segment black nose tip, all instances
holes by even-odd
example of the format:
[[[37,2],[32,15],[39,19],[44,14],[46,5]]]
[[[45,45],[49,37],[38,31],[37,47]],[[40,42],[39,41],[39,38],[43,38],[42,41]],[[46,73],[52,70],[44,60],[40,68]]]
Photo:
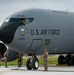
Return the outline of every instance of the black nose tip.
[[[12,39],[13,41],[14,33],[14,29],[12,24],[8,23],[3,23],[1,27],[0,28],[0,40],[7,44],[11,43]]]
[[[15,21],[15,23],[11,22],[6,23],[6,22],[2,24],[0,28],[0,40],[4,42],[6,44],[8,44],[12,42],[14,37],[15,32],[20,25],[20,23],[16,23]]]
[[[7,44],[8,43],[10,43],[11,42],[13,37],[12,36],[10,30],[11,30],[8,24],[5,23],[4,22],[0,28],[0,40]]]

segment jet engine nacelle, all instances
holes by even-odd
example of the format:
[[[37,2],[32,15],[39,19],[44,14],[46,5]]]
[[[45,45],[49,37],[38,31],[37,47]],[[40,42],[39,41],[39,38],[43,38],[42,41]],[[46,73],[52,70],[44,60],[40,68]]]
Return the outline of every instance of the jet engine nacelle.
[[[11,61],[18,59],[17,58],[17,54],[19,53],[15,51],[5,45],[6,44],[0,43],[0,58],[3,58],[4,57],[4,53],[7,49],[8,51],[8,62]]]

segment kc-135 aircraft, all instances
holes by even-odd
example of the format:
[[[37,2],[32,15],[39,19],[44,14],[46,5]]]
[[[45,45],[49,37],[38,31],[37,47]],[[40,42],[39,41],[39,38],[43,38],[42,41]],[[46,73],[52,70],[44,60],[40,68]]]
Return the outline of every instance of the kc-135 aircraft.
[[[27,54],[29,55],[27,56],[32,56],[33,58],[32,64],[30,61],[30,57],[26,63],[26,66],[28,70],[34,69],[38,69],[39,65],[39,62],[37,57],[35,56],[38,55],[42,55],[45,48],[47,48],[50,55],[51,54],[60,54],[58,58],[58,64],[63,64],[74,65],[74,54],[73,56],[74,52],[74,14],[73,12],[59,11],[50,10],[42,9],[25,9],[27,10],[20,11],[6,18],[2,25],[1,24],[0,31],[0,40],[4,43],[1,43],[2,47],[0,50],[1,54],[5,53],[3,52],[4,48],[6,48],[5,44],[10,48],[17,51],[16,53],[17,55],[17,52],[21,52]],[[12,54],[9,56],[13,56]],[[15,53],[14,51],[13,53]],[[63,55],[64,54],[66,55]]]

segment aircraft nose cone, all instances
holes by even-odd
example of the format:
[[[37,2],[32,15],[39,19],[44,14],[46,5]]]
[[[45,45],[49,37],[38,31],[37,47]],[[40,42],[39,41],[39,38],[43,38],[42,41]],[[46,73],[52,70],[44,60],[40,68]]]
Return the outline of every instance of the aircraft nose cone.
[[[0,40],[6,44],[7,44],[11,43],[14,37],[14,35],[16,30],[19,25],[16,23],[8,23],[10,22],[6,23],[6,22],[2,24],[0,28]]]
[[[10,32],[11,28],[8,23],[3,23],[1,27],[0,28],[0,40],[4,42],[5,43],[10,43],[11,42],[13,37],[12,38],[11,31]]]

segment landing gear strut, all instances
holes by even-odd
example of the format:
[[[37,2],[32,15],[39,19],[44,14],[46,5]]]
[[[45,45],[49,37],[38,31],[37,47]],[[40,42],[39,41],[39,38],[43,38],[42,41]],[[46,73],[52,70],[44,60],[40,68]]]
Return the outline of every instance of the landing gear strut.
[[[37,57],[34,55],[32,56],[27,60],[26,65],[27,69],[30,70],[33,68],[35,70],[37,70],[39,66],[39,62]]]

